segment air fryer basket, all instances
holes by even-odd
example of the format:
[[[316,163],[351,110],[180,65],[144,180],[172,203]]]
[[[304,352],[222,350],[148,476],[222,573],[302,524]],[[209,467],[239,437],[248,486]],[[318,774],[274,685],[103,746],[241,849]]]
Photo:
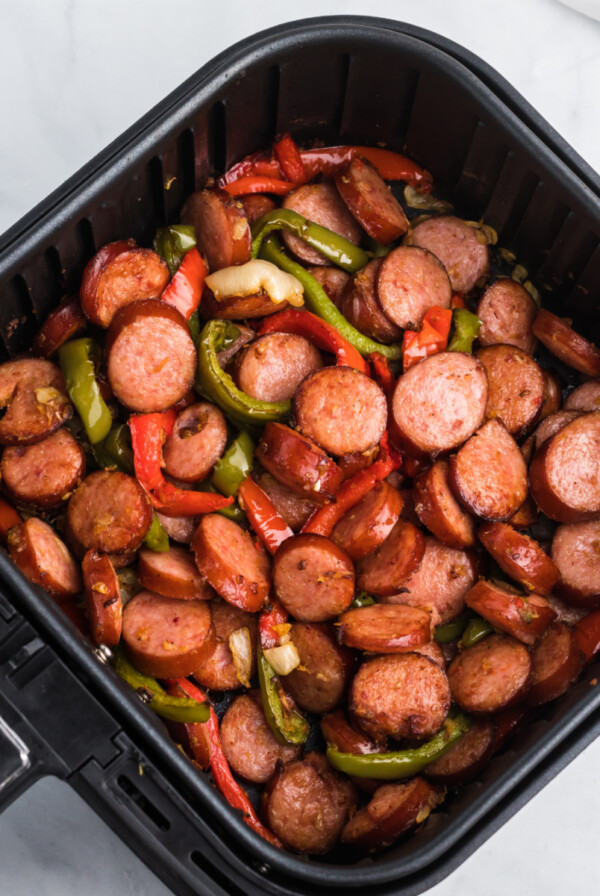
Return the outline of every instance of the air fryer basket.
[[[498,231],[500,244],[514,251],[542,292],[543,304],[573,318],[576,326],[596,339],[600,333],[594,286],[600,273],[600,186],[595,175],[491,69],[452,43],[411,26],[369,18],[338,17],[287,24],[240,43],[208,64],[7,233],[0,246],[0,361],[23,351],[44,318],[66,292],[76,291],[87,259],[107,241],[130,236],[148,245],[157,226],[176,219],[185,197],[208,178],[288,129],[298,141],[380,143],[406,153],[433,172],[438,194],[451,200],[462,217],[484,220]],[[66,778],[168,884],[180,894],[325,894],[367,887],[371,895],[418,894],[450,872],[599,733],[600,688],[589,687],[600,666],[590,667],[583,681],[526,727],[507,751],[494,758],[480,778],[450,797],[413,837],[379,857],[358,860],[341,850],[321,860],[280,852],[253,834],[217,793],[208,775],[197,772],[167,737],[160,723],[96,656],[44,592],[31,586],[0,552],[0,809],[39,775],[53,773]]]

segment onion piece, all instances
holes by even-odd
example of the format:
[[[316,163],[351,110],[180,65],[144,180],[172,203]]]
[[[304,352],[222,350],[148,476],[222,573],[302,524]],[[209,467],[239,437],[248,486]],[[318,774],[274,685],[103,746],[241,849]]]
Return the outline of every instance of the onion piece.
[[[291,640],[286,643],[275,647],[264,649],[263,654],[276,673],[283,676],[287,675],[300,665],[300,658],[296,646]]]
[[[409,185],[404,187],[404,198],[405,204],[411,208],[431,211],[442,215],[447,214],[452,210],[452,206],[449,202],[438,199],[430,194],[424,194],[419,192]]]
[[[244,264],[231,266],[217,271],[207,276],[205,282],[212,291],[217,302],[230,297],[242,297],[256,294],[263,290],[276,305],[286,301],[293,306],[299,307],[304,304],[303,287],[297,278],[279,269],[276,265],[264,260],[254,259]]]
[[[243,627],[229,634],[228,643],[233,659],[238,679],[244,687],[249,688],[252,663],[252,647],[250,633],[248,627]]]

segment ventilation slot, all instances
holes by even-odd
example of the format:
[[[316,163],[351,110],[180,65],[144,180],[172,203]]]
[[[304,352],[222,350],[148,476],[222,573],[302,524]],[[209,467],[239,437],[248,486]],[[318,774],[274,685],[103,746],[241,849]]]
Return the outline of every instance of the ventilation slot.
[[[399,63],[397,58],[392,60],[380,54],[369,58],[350,57],[340,127],[340,141],[350,143],[383,142],[398,149],[402,149],[411,112],[418,79],[417,71]]]
[[[25,280],[21,275],[11,279],[0,294],[0,331],[4,348],[2,355],[2,360],[6,360],[11,356],[23,351],[36,332],[36,321],[32,306],[30,291]]]
[[[165,832],[169,830],[171,826],[168,820],[147,798],[127,776],[121,775],[117,780],[118,785],[131,800],[153,823],[158,829]]]
[[[226,112],[224,103],[219,101],[213,105],[209,112],[207,122],[208,150],[209,168],[218,173],[225,171],[227,153],[226,138]]]
[[[486,223],[495,228],[498,233],[500,245],[511,248],[515,231],[520,227],[523,216],[527,209],[534,193],[540,183],[539,179],[530,169],[523,164],[523,160],[510,152],[503,167],[484,215]],[[522,247],[518,246],[518,257],[522,259]]]
[[[454,193],[454,201],[461,214],[478,220],[489,201],[508,154],[508,147],[503,143],[498,141],[497,134],[493,134],[483,121],[479,121],[476,125]]]
[[[219,867],[209,860],[206,854],[196,850],[190,854],[190,859],[200,870],[204,872],[211,881],[219,887],[218,891],[212,889],[210,893],[214,896],[231,896],[247,896],[247,892],[234,884],[231,880]]]

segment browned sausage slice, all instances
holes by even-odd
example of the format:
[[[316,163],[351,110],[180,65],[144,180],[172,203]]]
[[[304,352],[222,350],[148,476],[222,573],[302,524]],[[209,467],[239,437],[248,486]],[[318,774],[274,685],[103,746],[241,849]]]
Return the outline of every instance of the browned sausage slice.
[[[167,533],[170,539],[180,543],[189,545],[199,522],[199,518],[195,517],[170,517],[157,512],[157,516],[160,523]]]
[[[40,441],[56,431],[73,413],[72,407],[66,393],[66,385],[60,370],[53,362],[39,359],[30,358],[10,361],[0,365],[0,408],[6,409],[0,423],[0,444],[5,445],[32,444]]]
[[[555,435],[569,423],[573,420],[580,416],[582,412],[578,410],[571,410],[563,409],[550,415],[543,420],[536,429],[532,437],[534,441],[533,449],[537,450],[550,438]]]
[[[487,377],[483,365],[470,354],[442,352],[427,358],[408,370],[399,380],[393,396],[392,413],[400,432],[403,448],[412,455],[437,454],[457,448],[480,427],[484,419],[488,395]]]
[[[284,208],[292,209],[308,219],[342,236],[357,246],[363,234],[359,225],[342,200],[334,185],[328,181],[323,183],[302,185],[288,194],[282,203]],[[287,248],[306,264],[321,265],[327,264],[327,259],[298,236],[284,231],[283,238]]]
[[[263,290],[248,296],[229,296],[217,301],[210,289],[206,287],[203,294],[201,309],[202,315],[204,319],[216,318],[236,321],[262,317],[281,311],[288,307],[288,302],[274,303],[268,294]]]
[[[452,787],[471,780],[481,771],[491,757],[496,745],[495,734],[495,727],[491,721],[482,720],[474,723],[458,741],[453,744],[445,754],[427,766],[422,773],[429,780]]]
[[[38,332],[31,346],[31,351],[34,356],[47,359],[53,356],[63,344],[87,326],[87,321],[83,314],[78,296],[66,296],[57,307],[51,311]]]
[[[283,684],[300,707],[310,712],[321,714],[332,710],[339,705],[348,687],[355,663],[353,653],[335,642],[333,630],[329,625],[322,623],[293,623],[290,634],[299,655],[300,665],[283,679]]]
[[[278,761],[285,763],[299,758],[301,747],[281,744],[276,740],[267,722],[260,704],[260,693],[255,691],[239,696],[231,703],[221,721],[220,728],[220,735],[224,753],[233,771],[247,780],[257,783],[265,783],[274,775]]]
[[[540,510],[555,521],[566,523],[583,522],[600,515],[600,412],[593,412],[574,419],[551,438],[546,441],[534,456],[530,466],[529,476],[531,493]]]
[[[573,626],[588,614],[589,610],[581,607],[576,607],[564,601],[556,595],[548,595],[547,600],[557,614],[556,621],[563,622],[570,626]]]
[[[431,617],[429,613],[415,607],[399,605],[373,604],[374,605],[350,609],[338,618],[338,636],[344,644],[350,647],[378,654],[405,653],[427,644],[431,639]]]
[[[425,526],[443,543],[458,549],[472,547],[476,544],[475,525],[473,518],[460,507],[451,489],[448,460],[438,460],[435,464],[418,476],[413,485],[415,510],[421,523]]]
[[[346,272],[336,267],[320,265],[308,268],[308,272],[318,281],[331,301],[339,308],[341,299],[346,290],[351,282],[351,276]]]
[[[498,582],[487,581],[481,578],[465,597],[466,604],[498,629],[529,645],[534,644],[543,634],[556,617],[556,613],[545,599],[539,595],[534,594],[524,597]]]
[[[542,594],[548,594],[554,589],[560,577],[559,568],[535,540],[522,533],[515,531],[514,523],[489,522],[482,525],[478,531],[478,537],[484,546],[505,573],[529,591],[535,591]]]
[[[123,639],[132,664],[144,674],[160,678],[188,677],[214,649],[215,637],[209,604],[205,601],[184,601],[171,599],[145,590],[140,592],[126,604],[123,616]]]
[[[181,221],[194,227],[199,249],[206,258],[211,272],[231,265],[242,264],[250,260],[251,234],[242,204],[233,198],[225,191],[217,189],[207,189],[193,193],[186,201],[181,212]]]
[[[359,755],[371,753],[384,752],[387,745],[387,740],[375,742],[362,731],[351,724],[344,710],[339,709],[331,713],[323,716],[320,721],[321,731],[326,742],[333,745],[341,752],[353,753]]]
[[[15,501],[25,503],[41,509],[60,506],[61,502],[68,497],[85,473],[85,455],[80,445],[67,429],[62,428],[42,441],[32,445],[7,447],[3,452],[0,467],[1,478],[6,489]]]
[[[208,600],[213,596],[213,592],[200,575],[190,552],[183,548],[173,547],[167,551],[160,552],[144,549],[139,552],[138,569],[138,578],[142,586],[147,589],[171,598]]]
[[[453,290],[467,295],[487,278],[489,266],[489,250],[485,236],[481,230],[466,223],[458,218],[450,216],[439,216],[426,219],[413,228],[411,244],[427,249],[440,259],[449,275]]]
[[[73,597],[81,591],[82,581],[80,569],[65,545],[50,526],[41,520],[33,517],[10,530],[8,534],[8,545],[10,556],[13,561],[29,581],[42,587],[59,602]]]
[[[111,554],[134,551],[140,546],[152,522],[152,508],[146,494],[135,478],[120,472],[98,471],[89,475],[75,491],[69,501],[67,513],[68,527],[74,549],[82,556],[88,549],[95,549]]]
[[[300,432],[330,454],[341,455],[368,450],[379,442],[387,426],[387,402],[384,394],[377,384],[365,374],[353,368],[338,366],[324,368],[307,377],[297,389],[293,404],[294,415]]]
[[[443,265],[436,256],[424,249],[414,246],[401,246],[392,250],[382,261],[377,278],[377,296],[385,315],[400,328],[418,328],[422,323],[425,313],[434,306],[450,308],[452,296],[452,289],[448,275]]]
[[[483,519],[504,521],[509,519],[519,508],[527,498],[527,467],[517,444],[500,421],[490,420],[482,426],[450,460],[450,470],[452,486],[461,503],[470,511]]]
[[[409,223],[402,208],[375,167],[363,158],[355,158],[342,168],[335,178],[335,182],[340,195],[354,217],[371,237],[386,245],[397,239],[407,231]]]
[[[538,518],[539,515],[536,504],[529,495],[519,510],[507,521],[509,525],[519,530],[525,529],[529,529]]]
[[[520,283],[509,278],[503,278],[497,280],[487,288],[480,300],[477,309],[477,315],[482,322],[478,337],[480,345],[487,346],[503,343],[515,346],[532,355],[536,352],[537,341],[532,331],[532,325],[537,315],[538,309],[534,299]]]
[[[376,657],[363,663],[353,681],[350,694],[350,710],[353,716],[367,733],[375,739],[388,736],[398,739],[423,740],[431,738],[441,728],[450,707],[450,690],[445,672],[435,662],[417,652]]]
[[[540,415],[545,394],[545,381],[541,370],[531,356],[514,346],[499,344],[480,349],[476,355],[486,369],[489,390],[486,411],[486,418],[499,420],[515,438],[525,436]]]
[[[555,531],[552,543],[552,558],[560,571],[559,593],[570,603],[589,609],[600,609],[600,521],[593,520],[588,522],[561,525]]]
[[[270,498],[276,509],[290,528],[295,532],[302,528],[317,507],[316,503],[307,498],[302,497],[298,493],[282,483],[266,470],[253,473],[257,481]]]
[[[389,535],[402,512],[403,500],[399,491],[385,482],[378,482],[357,505],[347,513],[334,528],[331,538],[337,544],[356,562],[379,547]]]
[[[180,400],[192,386],[197,363],[196,350],[187,325],[182,315],[171,304],[158,300],[146,300],[128,305],[117,312],[112,321],[107,338],[108,363],[107,368],[109,381],[115,395],[124,405],[134,411],[146,413],[165,410]]]
[[[243,207],[244,213],[250,227],[263,215],[273,210],[277,207],[275,202],[269,197],[263,194],[251,194],[240,198]]]
[[[399,341],[402,335],[402,330],[385,315],[378,300],[376,290],[376,283],[382,259],[374,259],[358,272],[339,299],[338,307],[345,318],[358,330],[371,338],[383,343],[388,344]]]
[[[83,580],[85,591],[85,600],[91,638],[96,645],[104,644],[110,647],[116,646],[121,640],[123,608],[118,577],[107,555],[97,551],[87,551],[82,563]]]
[[[488,715],[518,704],[525,698],[530,687],[532,668],[531,656],[525,645],[508,635],[492,634],[473,646],[460,652],[449,666],[448,674],[453,700],[466,711],[478,715],[483,714]]]
[[[285,401],[292,398],[298,386],[303,379],[323,366],[319,351],[304,337],[293,334],[274,332],[261,337],[242,350],[237,356],[233,373],[235,381],[241,390],[252,397],[264,401]]]
[[[395,594],[402,588],[407,578],[417,569],[423,558],[425,551],[425,537],[412,523],[399,519],[388,537],[378,549],[357,563],[357,581],[358,587],[370,593],[380,596],[387,596]]]
[[[333,498],[342,481],[342,471],[328,455],[312,441],[289,427],[276,423],[268,423],[257,448],[256,455],[266,469],[281,483],[301,495],[319,504],[324,504]]]
[[[165,443],[163,450],[164,466],[167,473],[179,481],[190,483],[205,479],[225,450],[227,439],[227,426],[224,415],[219,408],[208,402],[199,402],[188,407],[179,413],[172,431]]]
[[[354,595],[355,574],[353,565],[349,557],[329,539],[316,534],[300,534],[289,538],[281,544],[273,559],[273,584],[276,594],[290,615],[302,622],[321,622],[334,618],[348,608]]]
[[[549,351],[566,364],[583,374],[593,377],[600,377],[600,350],[593,344],[578,333],[565,321],[545,309],[540,309],[533,325],[533,332]]]
[[[98,251],[85,268],[80,291],[80,299],[83,312],[91,322],[101,327],[108,328],[114,316],[119,309],[135,301],[159,298],[170,280],[170,273],[166,262],[154,251],[137,247],[134,240],[111,242]]]
[[[270,563],[266,552],[259,546],[255,545],[249,533],[243,530],[239,525],[219,514],[208,514],[201,519],[191,544],[197,565],[202,575],[222,598],[232,605],[249,612],[257,612],[262,608],[269,593],[270,585]]]
[[[223,601],[211,601],[211,611],[216,640],[212,649],[194,671],[193,676],[202,686],[216,690],[234,690],[242,685],[228,640],[234,632],[246,628],[250,637],[251,655],[251,663],[248,678],[252,678],[256,673],[257,617]]]
[[[584,664],[584,656],[578,646],[572,630],[562,622],[554,622],[536,645],[532,654],[533,669],[532,684],[528,697],[528,702],[533,705],[539,705],[555,699],[563,694],[578,679]]]
[[[542,370],[542,374],[544,379],[544,398],[538,420],[542,421],[551,415],[556,413],[561,409],[562,403],[562,387],[559,379],[556,374],[548,370]]]
[[[577,410],[587,412],[600,410],[600,381],[596,380],[592,380],[585,383],[578,387],[569,395],[564,404],[564,408],[568,410]]]

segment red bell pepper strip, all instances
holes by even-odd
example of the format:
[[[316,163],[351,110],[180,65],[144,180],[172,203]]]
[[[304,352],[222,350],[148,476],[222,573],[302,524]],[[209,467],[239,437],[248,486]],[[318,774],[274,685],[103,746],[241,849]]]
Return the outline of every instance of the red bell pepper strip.
[[[225,185],[224,188],[230,195],[235,197],[257,193],[262,193],[278,195],[284,195],[292,191],[295,186],[293,183],[272,177],[268,177],[260,175],[252,175],[242,177],[237,180]]]
[[[455,292],[452,296],[451,305],[451,309],[466,309],[467,306],[461,294]]]
[[[356,349],[333,326],[309,311],[289,309],[268,316],[259,331],[259,336],[274,332],[285,332],[304,336],[322,350],[335,354],[337,365],[352,367],[368,375],[369,368],[367,363]]]
[[[374,377],[386,397],[388,405],[388,436],[392,445],[401,445],[401,435],[393,415],[393,395],[397,384],[392,372],[387,358],[379,353],[373,353],[369,357],[373,370]]]
[[[199,306],[204,286],[204,281],[208,272],[202,257],[196,248],[191,248],[185,255],[178,269],[160,297],[173,306],[188,320]]]
[[[264,150],[250,154],[229,168],[228,171],[217,180],[217,186],[223,188],[243,177],[250,176],[259,176],[275,178],[282,178],[282,172],[277,160],[272,158]]]
[[[211,705],[210,716],[207,722],[200,724],[191,724],[187,725],[190,741],[194,737],[207,742],[210,759],[210,766],[216,785],[227,801],[233,808],[242,812],[244,820],[249,827],[273,845],[281,849],[282,845],[278,838],[261,823],[246,792],[233,777],[221,743],[217,717]],[[167,681],[168,693],[174,697],[182,694],[200,703],[205,703],[207,698],[202,691],[185,678]]]
[[[167,516],[197,516],[218,511],[233,504],[235,499],[231,496],[227,497],[214,493],[187,490],[179,488],[167,481],[163,481],[150,492],[149,496],[154,509]]]
[[[275,631],[274,626],[286,624],[288,617],[288,613],[280,602],[276,599],[272,602],[270,610],[261,612],[259,619],[258,626],[260,646],[264,650],[278,645],[280,640],[279,634]]]
[[[377,482],[383,480],[394,470],[400,467],[402,460],[401,456],[389,443],[389,438],[386,432],[380,443],[380,456],[371,466],[342,483],[337,493],[335,501],[317,509],[311,516],[300,532],[317,534],[329,537],[335,526],[347,512],[355,506],[374,486]]]
[[[577,645],[584,655],[586,664],[592,661],[592,660],[600,650],[600,610],[595,610],[584,617],[575,624],[574,635]]]
[[[6,544],[7,540],[7,536],[10,529],[21,524],[22,520],[20,515],[12,505],[0,498],[0,539]]]
[[[271,554],[275,554],[281,543],[293,535],[293,532],[280,515],[267,494],[249,475],[240,485],[237,494],[239,504],[245,512],[252,527]]]
[[[435,306],[426,312],[420,332],[405,330],[403,340],[403,368],[405,372],[420,361],[429,356],[445,350],[447,346],[453,311]]]
[[[294,184],[299,185],[304,183],[308,180],[302,159],[296,143],[289,134],[286,134],[274,143],[273,149],[275,157],[285,178]]]

